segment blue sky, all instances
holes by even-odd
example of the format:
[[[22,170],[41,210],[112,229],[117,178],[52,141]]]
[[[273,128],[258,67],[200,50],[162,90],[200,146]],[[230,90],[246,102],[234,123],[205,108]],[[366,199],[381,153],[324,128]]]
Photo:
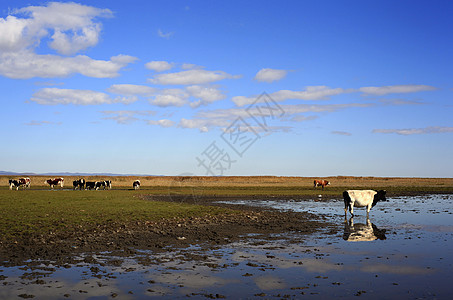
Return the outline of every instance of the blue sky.
[[[4,136],[1,149],[0,170],[20,172],[101,172],[166,175],[187,173],[199,175],[360,176],[453,177],[453,38],[453,3],[449,1],[274,1],[106,1],[53,2],[20,0],[0,4],[0,122]]]

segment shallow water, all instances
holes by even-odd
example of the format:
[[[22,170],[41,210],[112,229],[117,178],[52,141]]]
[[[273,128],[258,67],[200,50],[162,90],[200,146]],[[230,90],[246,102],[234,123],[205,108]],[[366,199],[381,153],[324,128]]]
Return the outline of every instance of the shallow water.
[[[270,241],[259,235],[249,235],[242,243],[234,243],[207,251],[201,246],[155,254],[144,251],[135,257],[126,259],[106,253],[94,256],[88,254],[80,259],[80,263],[70,266],[58,267],[45,263],[32,269],[28,267],[0,268],[0,299],[34,296],[38,299],[112,299],[143,299],[154,296],[167,299],[182,298],[297,298],[306,297],[323,299],[335,297],[346,298],[360,296],[370,299],[416,299],[450,299],[453,291],[453,256],[453,196],[435,195],[431,196],[389,198],[389,202],[380,202],[371,210],[368,222],[365,209],[355,209],[356,218],[345,220],[342,201],[333,200],[327,201],[254,201],[236,201],[232,203],[271,207],[284,210],[307,211],[319,214],[338,225],[334,234],[322,233],[307,237],[295,233],[283,236],[275,235]]]

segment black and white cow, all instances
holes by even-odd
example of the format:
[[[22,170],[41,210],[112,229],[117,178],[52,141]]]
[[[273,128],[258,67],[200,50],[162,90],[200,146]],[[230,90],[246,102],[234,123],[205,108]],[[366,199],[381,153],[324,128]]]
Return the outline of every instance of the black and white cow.
[[[54,186],[59,184],[61,187],[62,189],[64,185],[64,178],[60,177],[60,178],[49,179],[44,182],[45,183],[49,184],[49,185],[53,191],[54,187]]]
[[[91,181],[87,181],[85,184],[85,189],[88,190],[95,189],[97,184],[97,182]]]
[[[95,184],[95,190],[99,190],[102,187],[105,191],[106,186],[106,182],[104,181],[97,181]]]
[[[20,185],[18,180],[14,179],[9,179],[9,188],[11,191],[14,186],[16,189],[17,191]]]
[[[375,190],[349,190],[343,192],[344,203],[345,205],[344,212],[346,217],[348,208],[353,218],[354,214],[353,213],[353,207],[366,207],[367,211],[367,218],[372,207],[373,207],[380,201],[387,201],[385,195],[386,197],[386,190],[373,191]]]
[[[74,181],[73,182],[73,188],[75,191],[78,187],[79,190],[81,190],[85,188],[85,179],[82,178]]]
[[[15,187],[17,191],[21,185],[24,189],[26,188],[30,188],[31,182],[30,178],[28,177],[21,177],[23,178],[15,179],[9,179],[9,188],[11,191],[13,187]]]
[[[112,186],[111,181],[112,180],[107,180],[103,181],[97,181],[95,187],[96,190],[98,190],[102,187],[104,190],[107,189],[111,189]]]
[[[140,189],[140,180],[136,180],[133,182],[133,186],[134,190]]]
[[[24,188],[30,188],[31,182],[30,178],[28,177],[23,177],[18,179],[19,183],[19,185],[23,185]]]

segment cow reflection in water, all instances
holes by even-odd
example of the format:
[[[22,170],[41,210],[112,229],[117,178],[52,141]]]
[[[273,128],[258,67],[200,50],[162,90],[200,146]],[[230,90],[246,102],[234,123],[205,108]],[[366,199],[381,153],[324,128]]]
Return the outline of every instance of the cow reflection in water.
[[[376,225],[372,224],[368,217],[365,224],[358,223],[354,224],[353,217],[351,217],[348,222],[346,217],[344,223],[344,233],[343,238],[344,240],[353,242],[360,241],[373,241],[378,239],[381,240],[385,240],[386,238],[385,233],[385,229],[378,229]]]

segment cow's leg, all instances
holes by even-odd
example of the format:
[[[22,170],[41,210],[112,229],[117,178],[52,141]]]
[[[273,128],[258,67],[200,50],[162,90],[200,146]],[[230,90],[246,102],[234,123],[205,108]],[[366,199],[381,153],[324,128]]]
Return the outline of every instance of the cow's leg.
[[[346,191],[343,192],[344,203],[345,207],[344,208],[345,214],[345,218],[347,215],[347,213],[348,207],[352,214],[350,203],[351,203],[351,199],[348,192]]]

